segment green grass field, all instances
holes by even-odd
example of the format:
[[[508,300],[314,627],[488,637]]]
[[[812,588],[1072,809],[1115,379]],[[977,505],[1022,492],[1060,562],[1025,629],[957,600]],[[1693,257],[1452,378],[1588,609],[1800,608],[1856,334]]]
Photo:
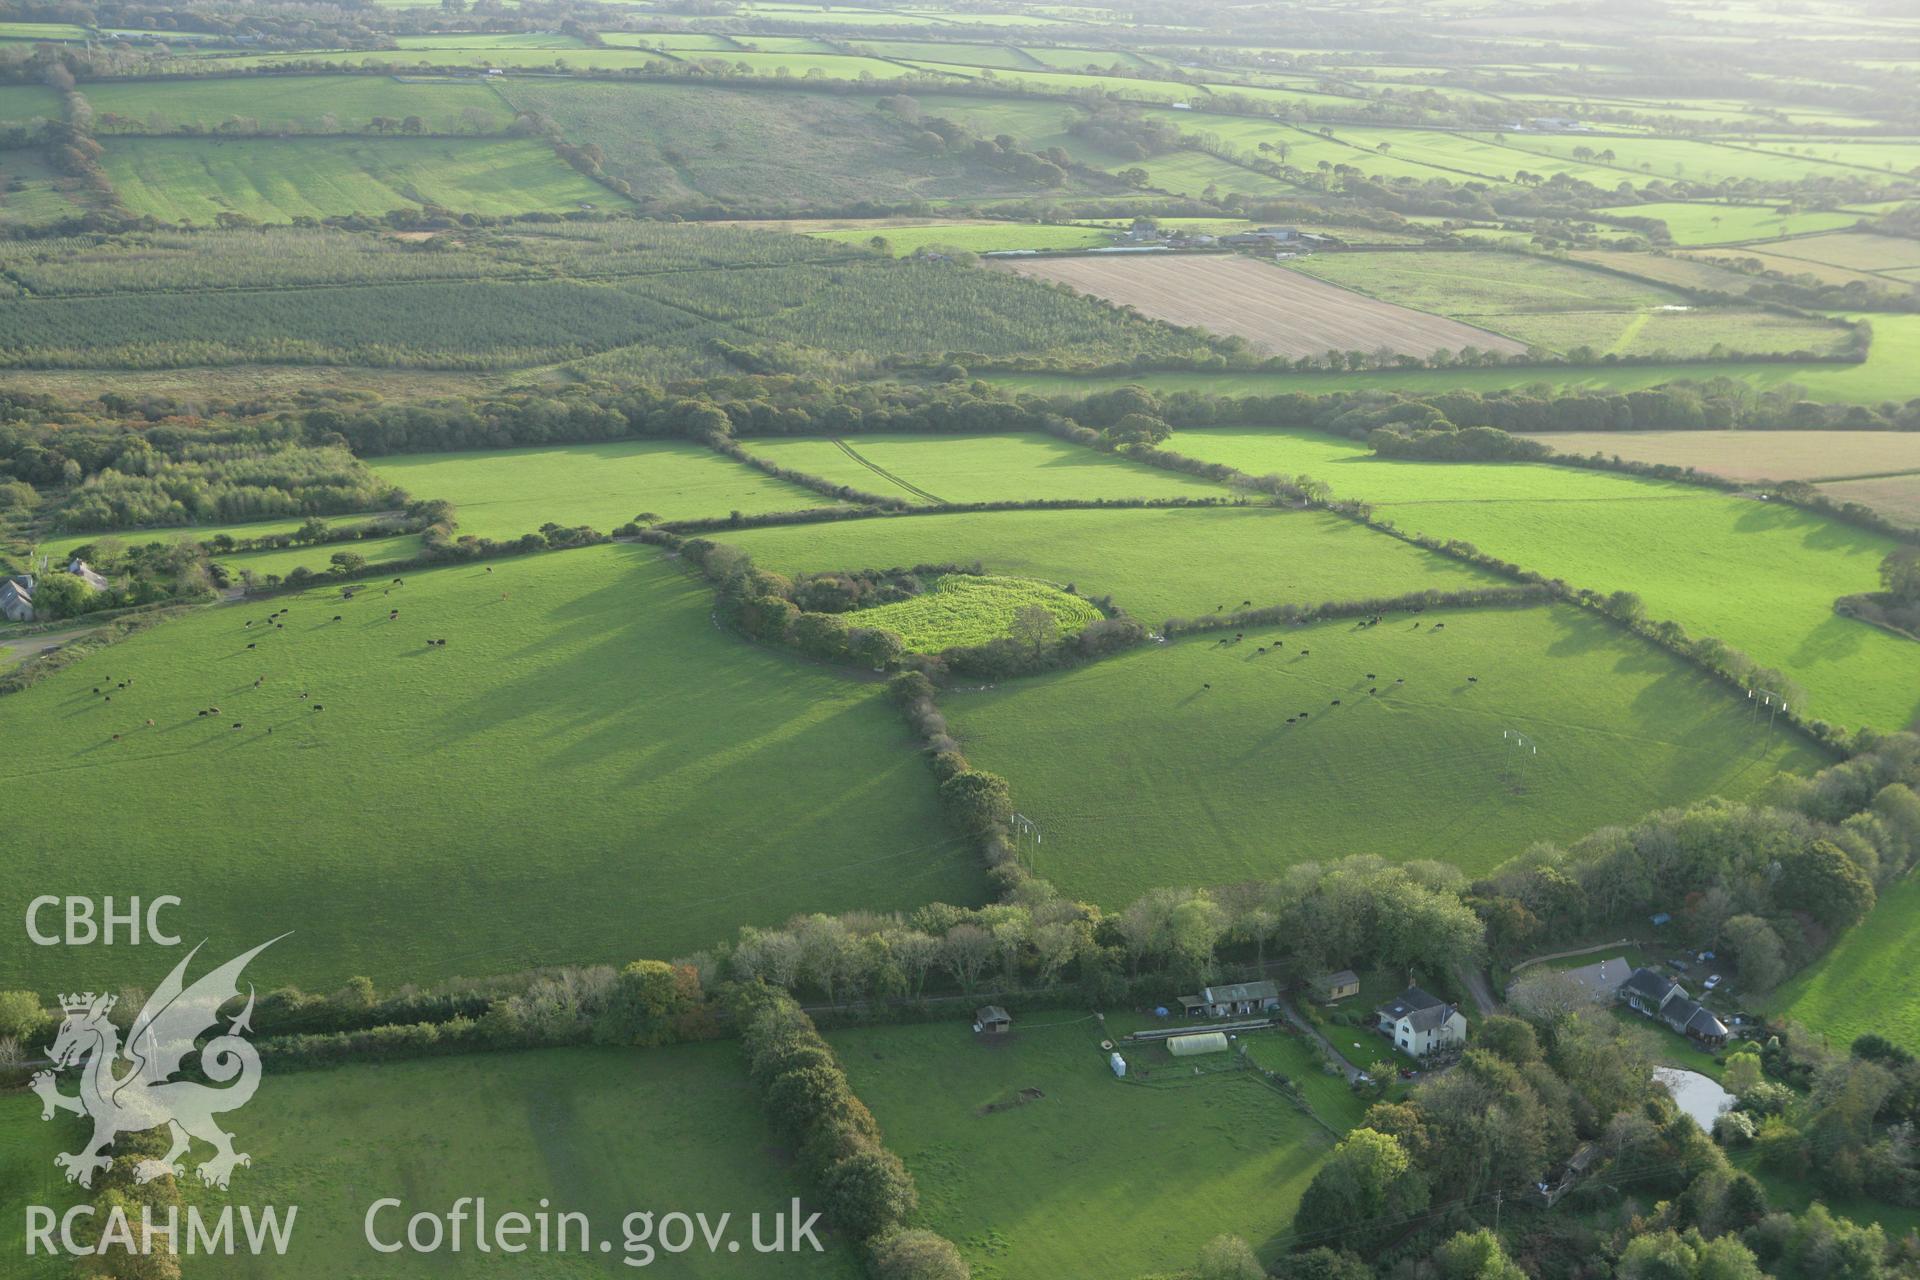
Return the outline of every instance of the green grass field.
[[[0,1199],[13,1210],[0,1217],[0,1253],[8,1259],[8,1275],[23,1280],[71,1280],[74,1265],[71,1259],[41,1255],[28,1259],[25,1215],[21,1206],[41,1204],[59,1213],[78,1202],[85,1192],[65,1180],[64,1172],[53,1163],[55,1154],[75,1149],[84,1134],[72,1133],[65,1125],[42,1121],[39,1098],[23,1090],[12,1093],[0,1093]]]
[[[11,794],[13,868],[23,880],[54,879],[76,893],[183,895],[197,931],[223,947],[297,928],[261,962],[262,989],[284,981],[323,990],[358,972],[383,984],[516,970],[537,963],[677,955],[799,910],[905,909],[930,900],[975,901],[983,890],[971,850],[942,824],[928,771],[877,687],[729,639],[710,623],[711,589],[642,547],[615,546],[410,574],[402,587],[371,585],[343,604],[337,587],[278,598],[292,614],[270,631],[265,603],[208,609],[139,636],[0,703],[0,732],[18,753]],[[33,988],[127,980],[111,952],[54,954],[16,939],[0,943],[0,967]]]
[[[1859,217],[1839,211],[1785,211],[1773,206],[1735,205],[1704,202],[1658,202],[1594,210],[1601,215],[1658,219],[1665,222],[1676,246],[1697,246],[1725,244],[1825,231],[1853,225]]]
[[[516,107],[549,116],[572,137],[593,139],[604,150],[607,173],[631,182],[637,197],[649,208],[703,207],[716,199],[745,207],[783,202],[840,208],[860,199],[897,204],[912,198],[976,200],[996,196],[1049,196],[1093,189],[1088,179],[1072,177],[1064,188],[1050,190],[958,153],[931,154],[916,143],[915,132],[875,110],[870,99],[819,92],[758,92],[719,85],[575,83],[516,79],[501,90]]]
[[[1285,603],[1316,604],[1363,595],[1393,596],[1426,589],[1459,589],[1496,582],[1480,571],[1325,514],[1250,507],[1194,510],[1082,510],[924,516],[770,528],[717,535],[749,552],[760,567],[787,573],[980,561],[989,572],[1066,583],[1089,597],[1109,595],[1128,612],[1155,627],[1166,618],[1235,611],[1245,599],[1257,606]]]
[[[1289,1102],[1246,1072],[1194,1079],[1161,1048],[1122,1050],[1153,1075],[1144,1083],[1124,1083],[1113,1077],[1099,1041],[1113,1030],[1075,1012],[1015,1008],[1015,1029],[1005,1038],[978,1040],[961,1017],[933,1025],[852,1030],[830,1034],[856,1093],[869,1105],[920,1186],[922,1221],[959,1244],[977,1280],[1049,1280],[1053,1277],[1114,1273],[1107,1260],[1123,1259],[1122,1273],[1166,1273],[1187,1265],[1215,1233],[1237,1233],[1258,1246],[1289,1226],[1294,1208],[1332,1138]],[[1043,1096],[1019,1103],[1021,1090],[1038,1090]]]
[[[128,121],[122,128],[138,132],[166,132],[190,125],[209,131],[236,117],[267,131],[298,130],[332,133],[371,133],[371,118],[418,116],[429,133],[495,132],[512,123],[512,113],[490,87],[471,81],[402,81],[391,78],[357,75],[260,78],[105,81],[88,85],[87,96],[99,118],[111,114]]]
[[[34,553],[64,560],[77,548],[109,539],[131,546],[142,546],[157,542],[170,545],[184,538],[206,541],[223,534],[236,538],[253,538],[294,532],[305,522],[302,518],[238,523],[156,527],[137,529],[53,533],[33,545]],[[297,549],[303,554],[316,555],[323,562],[332,549],[364,547],[365,542],[330,545],[324,553],[318,547]],[[373,517],[369,514],[325,518],[328,524],[364,523]],[[280,554],[275,551],[243,554]]]
[[[1013,578],[949,574],[936,579],[925,592],[909,600],[869,608],[846,615],[848,624],[899,632],[910,652],[935,652],[953,646],[980,645],[1006,636],[1020,612],[1037,605],[1051,615],[1062,633],[1074,633],[1102,616],[1092,604],[1042,582]]]
[[[0,87],[0,120],[22,122],[37,118],[50,119],[61,119],[63,109],[60,97],[47,87],[37,84],[8,84]]]
[[[1155,885],[1224,883],[1276,872],[1296,862],[1362,853],[1433,858],[1481,872],[1541,839],[1571,839],[1597,827],[1708,794],[1750,795],[1782,768],[1812,769],[1826,757],[1796,736],[1752,724],[1746,703],[1700,672],[1573,609],[1536,609],[1398,614],[1367,630],[1350,621],[1251,629],[1242,642],[1201,636],[1125,655],[1072,672],[946,695],[942,704],[971,761],[1012,780],[1017,803],[1045,835],[1032,860],[1066,895],[1118,908]],[[1537,757],[1503,734],[1524,733],[1538,746]]]
[[[1091,248],[1112,244],[1112,236],[1102,229],[1087,226],[1002,222],[948,223],[919,226],[878,226],[870,228],[810,232],[819,239],[864,246],[877,236],[885,240],[893,254],[906,255],[928,248],[956,249],[974,253],[1021,249],[1060,250]]]
[[[925,503],[1055,499],[1190,498],[1225,497],[1223,488],[1192,476],[1158,470],[1039,434],[992,434],[945,437],[916,434],[860,434],[838,441],[817,438],[747,440],[748,450],[777,464],[860,490]]]
[[[1789,981],[1767,1001],[1767,1010],[1795,1019],[1826,1038],[1833,1047],[1842,1048],[1858,1036],[1872,1031],[1906,1047],[1920,1043],[1920,996],[1915,993],[1909,976],[1920,966],[1920,876],[1909,876],[1905,881],[1883,892],[1874,910],[1863,923],[1844,933],[1824,957]]]
[[[1881,314],[1872,316],[1874,340],[1865,363],[1702,362],[1612,366],[1535,367],[1348,373],[1174,373],[1089,377],[1024,374],[988,374],[987,380],[1012,389],[1048,395],[1081,395],[1134,383],[1167,392],[1188,390],[1223,396],[1269,396],[1293,391],[1320,393],[1367,388],[1419,392],[1458,388],[1482,391],[1525,388],[1621,391],[1647,388],[1684,380],[1706,381],[1724,376],[1763,390],[1790,384],[1803,390],[1810,400],[1869,405],[1912,396],[1911,370],[1920,360],[1920,316]]]
[[[0,225],[34,225],[82,216],[89,210],[69,192],[72,183],[56,173],[46,162],[43,150],[0,150]]]
[[[343,551],[360,555],[370,564],[408,560],[421,554],[422,542],[419,534],[397,534],[392,536],[362,539],[349,543],[232,553],[214,557],[236,579],[248,571],[263,581],[270,575],[285,577],[299,567],[314,573],[326,573],[331,566],[330,556]]]
[[[120,199],[132,212],[171,222],[209,224],[223,211],[266,222],[286,222],[297,216],[322,217],[355,213],[378,214],[432,204],[463,212],[494,215],[623,205],[620,196],[570,169],[542,144],[529,140],[383,139],[108,139],[102,164]]]
[[[1835,323],[1752,310],[1697,308],[1687,296],[1648,280],[1633,280],[1542,257],[1473,251],[1447,254],[1365,253],[1317,255],[1294,265],[1309,274],[1373,296],[1466,321],[1563,354],[1585,346],[1596,354],[1686,359],[1737,352],[1806,352],[1825,356],[1838,348],[1848,333]]]
[[[1841,595],[1877,589],[1877,565],[1893,544],[1885,538],[1788,508],[1678,485],[1542,465],[1409,463],[1377,460],[1360,446],[1305,433],[1218,429],[1178,433],[1171,447],[1255,473],[1308,471],[1330,483],[1338,496],[1363,498],[1406,531],[1463,539],[1492,554],[1595,591],[1632,590],[1645,600],[1651,618],[1677,620],[1695,634],[1713,635],[1798,682],[1808,695],[1807,712],[1847,727],[1904,728],[1920,710],[1920,646],[1833,613],[1832,602]]]
[[[627,441],[610,443],[396,456],[374,459],[376,473],[419,498],[443,499],[455,503],[460,533],[504,539],[533,531],[550,522],[566,525],[588,524],[605,533],[647,511],[665,520],[726,516],[736,510],[752,514],[832,505],[832,500],[805,488],[778,480],[685,441]]]
[[[824,1234],[825,1252],[758,1256],[751,1249],[751,1215],[784,1212],[804,1188],[764,1118],[736,1042],[719,1042],[650,1050],[574,1049],[488,1054],[268,1076],[255,1103],[233,1119],[237,1146],[254,1157],[224,1195],[190,1186],[184,1195],[209,1210],[225,1203],[300,1205],[293,1245],[272,1267],[276,1277],[331,1277],[350,1273],[432,1277],[449,1273],[567,1277],[652,1272],[707,1278],[782,1276],[849,1278],[860,1274],[845,1240]],[[405,1203],[376,1219],[383,1240],[400,1238],[408,1215],[425,1210],[442,1215],[462,1196],[485,1196],[488,1215],[580,1212],[590,1220],[594,1251],[485,1256],[474,1251],[470,1221],[463,1254],[375,1253],[367,1243],[362,1224],[373,1201],[391,1196]],[[728,1233],[741,1241],[740,1254],[657,1254],[646,1271],[622,1265],[624,1218],[636,1211],[732,1214]],[[257,1276],[259,1262],[243,1258],[196,1258],[193,1271],[212,1277]],[[614,1243],[609,1255],[597,1251],[601,1239]]]

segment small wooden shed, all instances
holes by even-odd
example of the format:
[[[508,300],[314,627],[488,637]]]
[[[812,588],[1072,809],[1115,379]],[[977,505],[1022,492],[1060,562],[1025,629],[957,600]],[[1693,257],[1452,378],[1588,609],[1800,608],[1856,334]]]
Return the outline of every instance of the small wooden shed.
[[[984,1034],[1004,1034],[1011,1030],[1012,1020],[1008,1012],[999,1006],[988,1005],[977,1008],[974,1020],[975,1030]]]

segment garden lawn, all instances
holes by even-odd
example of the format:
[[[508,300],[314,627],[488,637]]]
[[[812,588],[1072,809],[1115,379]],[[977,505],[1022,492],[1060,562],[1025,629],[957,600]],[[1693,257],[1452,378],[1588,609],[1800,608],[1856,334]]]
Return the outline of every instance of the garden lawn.
[[[925,504],[1070,499],[1223,498],[1225,489],[1201,478],[1160,470],[1044,435],[1007,433],[947,437],[922,434],[852,435],[842,439],[755,439],[742,442],[749,451],[782,466],[863,491]]]
[[[711,589],[648,547],[615,545],[406,574],[404,585],[366,584],[346,603],[336,587],[195,612],[104,651],[0,703],[0,729],[13,763],[8,864],[21,883],[58,883],[68,894],[180,895],[185,930],[234,951],[287,929],[298,930],[255,963],[262,991],[286,982],[322,992],[359,973],[385,987],[461,974],[497,974],[549,962],[607,962],[682,954],[729,936],[740,923],[777,923],[796,911],[905,910],[933,899],[976,902],[984,892],[972,851],[944,825],[925,764],[877,686],[736,641],[713,627]],[[0,941],[0,968],[16,986],[50,990],[132,982],[117,952],[37,949],[19,935]]]
[[[1902,1046],[1920,1045],[1920,994],[1915,991],[1911,975],[1920,970],[1920,876],[1912,876],[1883,892],[1873,912],[1860,924],[1843,934],[1822,959],[1796,976],[1767,1001],[1768,1010],[1794,1019],[1826,1037],[1833,1048],[1842,1048],[1864,1033],[1877,1033]]]
[[[1581,610],[1553,608],[1391,614],[1371,629],[1347,620],[1201,636],[1134,651],[1079,670],[942,696],[947,719],[974,765],[1010,779],[1016,806],[1037,824],[1043,839],[1030,853],[1034,868],[1068,896],[1118,909],[1154,886],[1226,883],[1274,873],[1298,862],[1369,853],[1396,860],[1437,859],[1481,873],[1539,840],[1572,840],[1594,828],[1710,794],[1748,797],[1782,768],[1812,770],[1828,758],[1797,735],[1752,722],[1746,702],[1697,670]]]
[[[502,539],[515,538],[551,522],[569,526],[587,523],[604,534],[648,511],[665,520],[723,517],[736,510],[752,514],[832,505],[832,500],[805,488],[773,478],[685,441],[625,441],[467,452],[399,455],[372,460],[377,473],[416,497],[454,502],[459,533]]]
[[[376,215],[433,204],[460,213],[495,215],[576,210],[586,204],[608,209],[624,205],[620,196],[568,168],[545,146],[529,139],[368,139],[299,137],[282,139],[107,138],[102,165],[121,201],[131,212],[167,221],[208,225],[226,211],[264,222],[285,223],[297,216]]]
[[[1103,616],[1091,603],[1042,582],[1002,577],[949,574],[936,579],[928,590],[909,600],[874,607],[847,614],[847,624],[894,631],[900,635],[909,651],[934,652],[950,647],[982,645],[1007,636],[1017,617],[1025,610],[1036,606],[1046,611],[1062,634],[1073,634]]]
[[[1256,606],[1289,603],[1312,605],[1362,596],[1395,596],[1428,589],[1454,590],[1498,584],[1499,580],[1479,570],[1321,512],[1282,511],[1261,506],[1202,509],[1029,511],[900,517],[758,529],[714,535],[747,551],[761,568],[783,573],[979,562],[989,572],[1072,585],[1089,598],[1105,596],[1150,626],[1172,617],[1237,611],[1245,600]]]
[[[1715,636],[1765,666],[1776,667],[1805,691],[1805,711],[1845,727],[1906,728],[1920,711],[1920,645],[1832,613],[1838,596],[1878,589],[1877,565],[1894,544],[1884,537],[1784,506],[1682,485],[1546,465],[1417,463],[1378,460],[1359,446],[1308,433],[1217,429],[1178,433],[1171,448],[1256,473],[1309,470],[1342,497],[1363,499],[1405,531],[1468,541],[1491,555],[1602,593],[1628,589],[1642,596],[1650,618],[1676,620],[1694,634]]]
[[[921,1222],[956,1242],[979,1280],[1042,1280],[1113,1272],[1092,1260],[1125,1258],[1126,1272],[1168,1273],[1190,1264],[1202,1245],[1220,1232],[1242,1235],[1270,1258],[1264,1243],[1285,1229],[1332,1137],[1280,1095],[1244,1071],[1195,1079],[1162,1048],[1121,1050],[1154,1073],[1147,1082],[1122,1083],[1109,1069],[1101,1024],[1076,1012],[1016,1009],[1014,1030],[1004,1037],[976,1038],[961,1018],[924,1026],[874,1027],[829,1034],[857,1095],[868,1104],[919,1185]],[[1019,1092],[1030,1088],[1044,1096],[1020,1103]],[[1229,1060],[1218,1054],[1202,1061],[1209,1069]]]
[[[252,1166],[237,1170],[227,1194],[201,1189],[191,1176],[183,1193],[207,1212],[225,1203],[299,1205],[291,1247],[271,1268],[275,1277],[333,1277],[345,1274],[605,1276],[623,1272],[623,1221],[630,1212],[730,1214],[729,1234],[740,1241],[740,1253],[656,1255],[653,1261],[666,1274],[726,1280],[735,1277],[854,1278],[860,1273],[845,1239],[822,1233],[825,1251],[761,1256],[751,1249],[751,1216],[785,1213],[804,1187],[790,1156],[780,1150],[749,1080],[738,1043],[727,1041],[646,1050],[580,1049],[489,1053],[268,1076],[257,1103],[234,1119],[238,1148],[253,1156]],[[485,1197],[487,1215],[585,1213],[592,1230],[593,1253],[549,1251],[530,1267],[526,1257],[474,1251],[471,1220],[462,1255],[373,1252],[362,1225],[374,1200],[402,1199],[375,1220],[382,1239],[400,1239],[411,1213],[443,1214],[464,1196]],[[195,1258],[194,1275],[240,1277],[260,1274],[251,1258]],[[600,1240],[613,1241],[611,1255],[598,1252]]]

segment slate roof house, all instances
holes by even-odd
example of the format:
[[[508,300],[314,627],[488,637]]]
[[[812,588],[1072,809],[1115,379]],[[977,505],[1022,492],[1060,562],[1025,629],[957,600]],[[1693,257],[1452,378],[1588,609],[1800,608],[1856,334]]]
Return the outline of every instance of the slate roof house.
[[[1399,1048],[1415,1057],[1423,1057],[1440,1049],[1465,1043],[1468,1026],[1458,1008],[1417,987],[1410,987],[1376,1011],[1378,1029]]]
[[[0,580],[0,618],[10,622],[30,622],[34,620],[32,597],[34,581],[31,575],[19,575]]]
[[[1673,1030],[1710,1047],[1724,1046],[1730,1034],[1728,1028],[1709,1010],[1691,999],[1679,983],[1652,969],[1644,968],[1635,971],[1619,988],[1619,999],[1638,1012],[1664,1023]]]
[[[79,578],[97,591],[105,591],[110,585],[105,577],[96,571],[85,561],[76,557],[67,565],[67,572]]]
[[[1187,1016],[1231,1017],[1270,1011],[1279,1008],[1279,992],[1276,982],[1265,980],[1256,982],[1239,983],[1205,987],[1196,995],[1180,996],[1180,1002]]]

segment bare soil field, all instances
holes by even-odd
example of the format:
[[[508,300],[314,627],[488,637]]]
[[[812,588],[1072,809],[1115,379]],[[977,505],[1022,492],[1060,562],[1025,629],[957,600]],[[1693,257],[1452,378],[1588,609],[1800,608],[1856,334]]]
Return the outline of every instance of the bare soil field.
[[[1547,432],[1527,436],[1566,454],[1585,456],[1595,453],[1651,463],[1684,466],[1738,480],[1816,480],[1920,472],[1920,434],[1874,431],[1682,431],[1634,432]]]
[[[1331,350],[1372,352],[1380,348],[1420,356],[1469,346],[1511,354],[1524,353],[1525,345],[1510,338],[1449,319],[1386,302],[1294,272],[1236,255],[1163,255],[995,260],[991,265],[1033,278],[1064,284],[1081,293],[1131,307],[1148,317],[1243,338],[1264,354],[1290,357],[1317,356]]]
[[[1835,500],[1862,503],[1888,518],[1920,529],[1920,473],[1820,484],[1818,489]]]

